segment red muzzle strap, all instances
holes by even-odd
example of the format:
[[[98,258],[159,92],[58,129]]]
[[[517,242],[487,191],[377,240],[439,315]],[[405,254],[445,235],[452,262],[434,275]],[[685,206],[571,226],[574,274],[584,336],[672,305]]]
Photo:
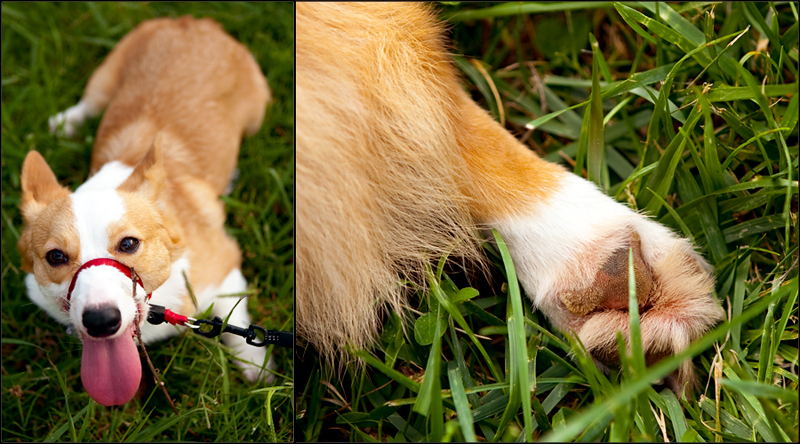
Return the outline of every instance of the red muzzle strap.
[[[81,271],[94,266],[105,265],[111,266],[117,269],[124,274],[130,279],[132,279],[131,269],[125,266],[116,260],[107,258],[97,258],[88,261],[81,266],[76,272],[72,279],[68,290],[67,301],[71,301],[71,294],[75,286],[77,278]],[[144,289],[144,285],[140,277],[137,276],[138,282]],[[145,300],[148,301],[153,293],[148,293]]]

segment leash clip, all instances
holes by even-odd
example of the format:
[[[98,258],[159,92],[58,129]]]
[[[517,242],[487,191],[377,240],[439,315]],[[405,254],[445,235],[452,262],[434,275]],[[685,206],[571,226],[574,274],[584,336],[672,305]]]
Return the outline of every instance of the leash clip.
[[[292,332],[268,330],[263,327],[251,324],[248,328],[242,328],[228,323],[223,330],[224,320],[217,315],[213,320],[197,319],[177,314],[162,306],[150,304],[147,319],[149,324],[158,325],[164,322],[174,325],[182,325],[192,329],[197,334],[209,338],[217,337],[222,333],[230,333],[245,338],[247,344],[257,347],[264,347],[271,344],[275,344],[281,347],[292,348],[294,343],[294,336]],[[263,335],[263,340],[258,341],[258,331]]]
[[[195,333],[208,338],[212,338],[218,336],[222,333],[231,333],[245,338],[247,344],[257,347],[264,347],[271,344],[275,344],[281,347],[292,348],[294,343],[294,336],[292,332],[267,330],[263,327],[251,324],[248,328],[243,328],[228,324],[222,329],[224,321],[217,315],[213,320],[207,320],[203,319],[195,320],[195,324],[199,327],[194,330]],[[205,325],[211,325],[211,330],[205,330],[202,326]],[[259,341],[258,338],[258,332],[262,333],[264,339]]]
[[[149,304],[149,308],[147,318],[148,323],[154,325],[158,325],[164,322],[174,325],[182,325],[192,329],[198,329],[201,327],[195,324],[198,320],[175,313],[165,307],[153,304]]]

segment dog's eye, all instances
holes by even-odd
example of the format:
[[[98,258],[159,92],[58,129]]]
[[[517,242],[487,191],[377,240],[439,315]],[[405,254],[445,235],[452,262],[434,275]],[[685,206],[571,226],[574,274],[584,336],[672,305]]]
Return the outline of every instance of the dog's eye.
[[[55,249],[50,251],[46,254],[46,259],[51,266],[58,266],[68,262],[68,257],[60,250]]]
[[[126,253],[131,253],[135,252],[138,248],[139,244],[139,240],[135,238],[131,237],[127,237],[123,239],[119,242],[118,251]]]

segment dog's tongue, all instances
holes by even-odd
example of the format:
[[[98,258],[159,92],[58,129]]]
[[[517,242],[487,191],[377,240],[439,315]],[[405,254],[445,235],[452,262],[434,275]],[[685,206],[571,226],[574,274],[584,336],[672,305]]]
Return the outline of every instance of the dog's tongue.
[[[141,365],[133,338],[133,325],[127,333],[112,339],[84,339],[81,366],[81,380],[88,394],[101,405],[108,406],[125,404],[134,396],[140,384],[141,374]]]

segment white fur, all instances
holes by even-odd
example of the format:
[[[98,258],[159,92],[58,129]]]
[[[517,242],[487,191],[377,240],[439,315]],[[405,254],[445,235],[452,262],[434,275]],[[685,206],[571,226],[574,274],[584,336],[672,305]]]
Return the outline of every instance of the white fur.
[[[488,224],[498,230],[507,244],[520,281],[536,307],[550,316],[555,325],[563,328],[570,314],[560,304],[558,295],[567,291],[580,290],[593,281],[595,275],[609,253],[626,244],[631,230],[636,230],[642,239],[642,255],[647,263],[654,264],[672,248],[686,244],[677,238],[666,228],[618,203],[603,193],[592,183],[572,174],[564,174],[559,183],[560,188],[549,200],[533,205],[526,216],[494,221]]]
[[[62,112],[56,114],[48,119],[50,133],[60,136],[72,137],[75,133],[75,129],[81,126],[86,119],[96,116],[97,112],[92,109],[87,103],[82,100],[75,105]]]
[[[207,287],[197,298],[203,312],[213,302],[212,316],[218,316],[224,319],[230,312],[229,324],[244,328],[248,327],[252,323],[247,307],[247,299],[243,300],[236,305],[241,297],[220,297],[226,295],[244,292],[247,286],[246,281],[239,269],[233,269],[226,277],[220,285]],[[223,339],[228,346],[232,348],[239,358],[235,361],[243,370],[244,376],[250,381],[255,381],[261,378],[267,383],[273,382],[275,378],[273,374],[260,371],[266,357],[266,347],[255,347],[246,343],[244,338],[229,334],[224,334]],[[266,368],[271,369],[275,367],[274,361],[271,356]]]
[[[70,325],[72,322],[68,314],[63,311],[61,307],[60,300],[65,299],[70,282],[68,281],[62,284],[49,283],[46,285],[40,285],[34,274],[28,274],[25,279],[25,283],[27,288],[30,299],[43,310],[63,325]]]
[[[84,263],[94,258],[113,258],[112,254],[108,252],[109,244],[108,227],[122,218],[125,212],[125,206],[122,199],[114,189],[107,189],[95,190],[91,188],[87,191],[76,192],[71,195],[73,211],[75,218],[75,227],[79,235],[80,245],[80,262]]]
[[[102,306],[114,306],[119,309],[121,316],[121,327],[112,337],[116,337],[128,332],[128,327],[136,319],[137,306],[144,298],[144,290],[142,286],[137,284],[137,302],[131,297],[132,287],[131,280],[117,268],[106,265],[99,265],[84,269],[78,276],[71,299],[70,316],[73,320],[73,325],[86,339],[88,334],[81,320],[85,310]]]
[[[189,297],[186,287],[183,272],[189,273],[189,262],[185,254],[171,265],[170,277],[157,289],[152,294],[150,303],[172,309],[176,309],[183,305],[184,299]],[[142,340],[147,344],[159,341],[178,334],[181,330],[167,323],[163,323],[158,325],[153,325],[144,321],[142,325]]]
[[[125,181],[133,172],[134,168],[118,161],[112,161],[105,164],[96,174],[91,177],[74,192],[79,193],[89,191],[94,191],[115,189]]]

